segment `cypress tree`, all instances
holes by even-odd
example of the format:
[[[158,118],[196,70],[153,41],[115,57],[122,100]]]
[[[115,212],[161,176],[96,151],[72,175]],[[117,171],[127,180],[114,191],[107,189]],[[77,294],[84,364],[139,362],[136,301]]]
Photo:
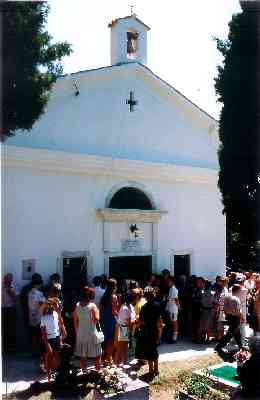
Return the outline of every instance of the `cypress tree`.
[[[71,53],[71,46],[66,42],[53,43],[51,35],[46,30],[46,26],[49,9],[49,5],[45,2],[38,1],[34,2],[15,2],[9,1],[0,3],[0,12],[2,37],[2,114],[1,139],[14,135],[17,129],[30,130],[35,122],[44,111],[53,84],[62,72],[62,66],[61,61],[62,57]]]
[[[228,266],[234,269],[240,268],[247,269],[251,268],[260,271],[259,261],[257,256],[260,234],[260,117],[260,1],[241,1],[242,12],[233,16],[229,26],[229,34],[227,42],[217,39],[217,47],[224,57],[223,65],[218,67],[218,75],[215,82],[215,86],[218,99],[222,104],[220,119],[219,134],[220,139],[219,156],[220,169],[218,182],[224,207],[223,211],[227,218],[227,227],[231,241],[228,246]]]

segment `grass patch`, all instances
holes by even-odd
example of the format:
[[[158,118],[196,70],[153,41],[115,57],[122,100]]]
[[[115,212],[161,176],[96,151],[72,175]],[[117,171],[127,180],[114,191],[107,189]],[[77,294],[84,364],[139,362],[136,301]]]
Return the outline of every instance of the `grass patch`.
[[[150,390],[151,400],[173,400],[177,399],[176,394],[183,385],[185,381],[186,382],[190,379],[194,370],[206,368],[219,363],[223,361],[215,354],[205,356],[190,358],[190,359],[161,363],[159,366],[159,370],[160,374],[159,377],[154,379],[150,384]],[[140,375],[141,375],[147,372],[147,367],[143,367],[140,371]]]

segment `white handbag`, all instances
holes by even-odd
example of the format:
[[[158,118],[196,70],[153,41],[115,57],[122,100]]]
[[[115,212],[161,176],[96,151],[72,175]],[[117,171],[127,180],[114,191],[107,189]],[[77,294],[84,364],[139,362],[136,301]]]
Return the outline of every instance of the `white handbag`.
[[[102,330],[99,322],[97,322],[96,327],[95,334],[95,338],[96,344],[100,344],[104,342],[104,334]]]

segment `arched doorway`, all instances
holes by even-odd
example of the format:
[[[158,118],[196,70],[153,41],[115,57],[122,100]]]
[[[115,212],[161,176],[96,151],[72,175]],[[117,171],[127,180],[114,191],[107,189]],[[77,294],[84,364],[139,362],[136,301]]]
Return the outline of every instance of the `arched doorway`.
[[[117,185],[112,189],[106,199],[105,208],[97,210],[103,219],[103,239],[104,249],[105,273],[110,276],[120,279],[146,279],[151,272],[156,271],[156,267],[158,244],[158,223],[165,211],[158,210],[155,204],[153,197],[149,191],[141,185],[133,182],[126,182],[125,184]]]
[[[109,204],[109,208],[118,209],[131,209],[148,210],[152,210],[153,208],[151,201],[145,193],[139,189],[132,187],[123,187],[115,193],[111,199]]]

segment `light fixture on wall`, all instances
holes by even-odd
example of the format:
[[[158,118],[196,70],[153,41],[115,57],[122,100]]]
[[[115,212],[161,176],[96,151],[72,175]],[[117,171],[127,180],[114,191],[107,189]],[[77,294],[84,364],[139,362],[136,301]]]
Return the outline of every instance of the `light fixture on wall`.
[[[131,224],[129,228],[129,229],[131,233],[132,234],[133,234],[135,239],[139,237],[141,233],[141,231],[137,226],[136,224]]]
[[[77,83],[74,81],[73,80],[73,85],[75,89],[74,94],[76,96],[78,96],[80,93]]]

